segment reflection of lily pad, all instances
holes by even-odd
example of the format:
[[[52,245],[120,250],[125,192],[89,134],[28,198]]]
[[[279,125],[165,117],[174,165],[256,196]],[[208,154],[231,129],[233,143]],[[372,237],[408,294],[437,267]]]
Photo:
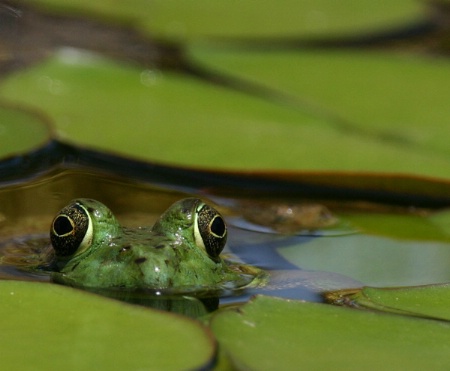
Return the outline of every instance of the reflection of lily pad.
[[[3,105],[0,105],[0,159],[24,154],[37,149],[41,147],[50,140],[51,131],[47,123],[43,121],[41,117],[21,109]]]
[[[156,37],[176,40],[204,38],[213,36],[232,37],[290,37],[294,36],[303,37],[325,36],[378,29],[391,28],[399,24],[409,23],[421,18],[423,7],[421,3],[413,0],[398,0],[394,2],[380,3],[367,0],[342,0],[338,2],[331,2],[326,0],[304,1],[286,0],[280,1],[273,0],[238,2],[223,0],[198,1],[192,0],[151,0],[118,1],[106,0],[91,1],[85,0],[34,0],[33,2],[61,11],[83,13],[90,12],[127,20],[132,18],[134,25]]]
[[[441,285],[436,285],[409,287],[391,288],[383,288],[365,287],[353,294],[349,295],[345,301],[353,305],[366,308],[409,315],[426,317],[450,321],[450,284],[443,284]],[[333,296],[339,295],[339,292],[334,292]]]
[[[266,297],[258,297],[253,301],[236,311],[221,312],[212,319],[211,327],[225,351],[238,367],[245,369],[266,370],[272,369],[293,370],[303,369],[340,370],[416,370],[431,369],[447,370],[450,366],[450,325],[434,321],[391,315],[385,315],[315,303],[288,301]]]
[[[213,340],[200,324],[182,317],[122,304],[90,294],[57,285],[8,281],[0,281],[0,295],[1,299],[0,316],[2,320],[0,344],[2,351],[2,366],[11,369],[31,370],[68,369],[197,369],[210,365],[213,360],[215,349]]]

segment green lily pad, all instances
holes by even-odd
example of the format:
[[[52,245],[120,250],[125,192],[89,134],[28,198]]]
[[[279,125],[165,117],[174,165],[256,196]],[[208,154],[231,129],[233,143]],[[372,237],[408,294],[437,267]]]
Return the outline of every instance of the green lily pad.
[[[361,136],[361,142],[366,143],[365,137],[377,138],[381,142],[394,144],[399,147],[413,149],[419,154],[426,157],[432,154],[441,159],[449,158],[450,150],[447,139],[450,135],[448,120],[450,109],[447,98],[450,94],[450,88],[447,82],[450,78],[450,64],[448,60],[395,54],[384,52],[333,50],[312,51],[296,50],[271,52],[263,51],[246,52],[242,50],[234,51],[211,48],[191,48],[192,57],[212,69],[283,92],[293,105],[303,110],[310,110],[312,114],[323,114],[335,119],[334,126],[349,133],[358,132]],[[421,167],[420,160],[414,161],[420,173]],[[362,159],[354,156],[353,160],[356,164]],[[340,152],[336,151],[337,157],[341,158]]]
[[[24,110],[18,107],[0,104],[0,159],[22,155],[40,148],[51,140],[51,130],[48,124],[38,115],[29,111]]]
[[[427,219],[436,226],[444,233],[449,236],[450,236],[450,210],[447,209],[447,210],[435,213],[428,217]]]
[[[169,1],[165,0],[138,0],[123,2],[111,0],[88,1],[84,0],[35,0],[31,2],[59,11],[78,13],[90,13],[125,20],[133,20],[133,24],[153,36],[179,41],[213,37],[290,37],[294,36],[311,38],[326,35],[339,35],[362,31],[371,31],[375,29],[391,28],[399,24],[410,23],[423,17],[423,3],[411,0],[401,0],[382,4],[366,0],[344,0],[337,3],[325,0],[307,1],[284,0],[280,1],[270,0],[231,3],[223,0],[198,1],[192,0]]]
[[[426,241],[433,241],[450,242],[450,227],[449,212],[443,211],[426,217],[418,214],[400,214],[393,212],[389,213],[385,212],[380,213],[374,212],[357,212],[350,214],[345,213],[341,215],[345,220],[350,221],[353,226],[363,232],[368,234],[384,236],[407,240]]]
[[[323,304],[284,300],[267,297],[259,297],[237,310],[230,310],[218,314],[212,319],[211,328],[225,351],[237,367],[244,369],[271,370],[275,369],[290,370],[304,369],[309,370],[359,370],[363,369],[380,370],[421,370],[425,369],[444,370],[450,368],[450,324],[440,322],[394,315],[384,315]]]
[[[450,284],[411,287],[389,288],[383,288],[365,287],[354,294],[348,296],[347,299],[353,305],[365,308],[410,315],[450,321]]]
[[[335,129],[326,119],[213,85],[176,73],[142,69],[71,49],[65,49],[44,63],[6,78],[0,87],[0,96],[41,108],[53,119],[59,136],[63,140],[81,146],[143,160],[214,169],[234,169],[351,170],[405,172],[442,176],[450,173],[450,158],[432,152],[425,154],[417,152],[415,148],[406,148],[374,138],[365,138]]]
[[[2,350],[2,365],[8,369],[35,370],[63,369],[68,370],[95,369],[198,369],[212,364],[215,353],[214,341],[207,330],[197,322],[185,318],[162,312],[131,306],[73,289],[52,284],[11,281],[0,281],[0,317],[2,317],[0,346]]]
[[[304,269],[338,273],[352,278],[369,286],[408,286],[450,282],[450,272],[448,268],[448,261],[450,261],[450,243],[415,240],[406,240],[358,234],[332,238],[316,238],[306,242],[302,240],[285,247],[281,247],[276,250],[290,262]]]

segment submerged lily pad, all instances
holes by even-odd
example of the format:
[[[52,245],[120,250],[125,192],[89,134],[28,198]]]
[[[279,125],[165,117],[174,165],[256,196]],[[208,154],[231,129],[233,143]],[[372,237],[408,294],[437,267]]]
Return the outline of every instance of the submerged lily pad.
[[[21,155],[35,150],[40,148],[51,140],[51,130],[48,124],[39,116],[35,113],[29,112],[17,107],[0,104],[0,159]]]
[[[237,367],[244,369],[266,370],[281,369],[286,370],[311,369],[330,370],[359,370],[363,369],[380,370],[421,370],[425,369],[444,370],[450,368],[450,324],[440,322],[394,315],[385,315],[322,304],[284,300],[267,297],[259,297],[237,310],[230,310],[218,314],[212,319],[211,327],[224,350]]]
[[[405,240],[359,234],[332,238],[325,237],[304,241],[300,238],[292,241],[284,247],[280,247],[276,250],[288,261],[304,269],[338,273],[352,278],[359,281],[368,286],[407,286],[450,282],[450,272],[448,268],[448,261],[450,261],[450,252],[449,243],[427,241]]]
[[[423,216],[418,214],[401,214],[393,212],[389,213],[385,212],[356,212],[351,214],[345,213],[341,215],[345,220],[350,221],[354,227],[367,234],[378,235],[400,239],[421,241],[438,241],[450,243],[450,221],[449,223],[450,212],[443,211],[438,213],[427,216]]]
[[[2,320],[0,327],[0,346],[2,350],[2,366],[10,369],[33,370],[63,369],[68,370],[95,369],[196,369],[210,366],[214,360],[215,350],[214,341],[207,330],[197,322],[170,314],[123,304],[91,294],[52,284],[11,281],[0,281],[0,316]]]
[[[270,0],[239,2],[232,2],[224,0],[211,0],[207,2],[195,0],[154,0],[150,2],[146,0],[138,0],[123,2],[111,0],[88,1],[84,0],[34,0],[33,3],[46,6],[54,10],[77,13],[90,13],[125,20],[133,20],[134,25],[154,36],[178,41],[212,37],[305,37],[310,38],[319,36],[340,35],[355,32],[389,28],[419,20],[423,17],[423,6],[419,1],[406,0],[384,3],[375,3],[369,0],[348,0],[332,2],[326,0],[306,1],[284,0],[280,1]]]
[[[348,296],[345,301],[354,306],[408,315],[424,317],[450,321],[450,284],[410,287],[384,288],[365,287],[355,293]],[[339,295],[339,292],[335,292],[334,295]]]

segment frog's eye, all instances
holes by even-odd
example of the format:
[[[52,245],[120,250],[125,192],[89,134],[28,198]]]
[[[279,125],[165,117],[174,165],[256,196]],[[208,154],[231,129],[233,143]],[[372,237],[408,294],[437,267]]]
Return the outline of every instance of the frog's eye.
[[[51,242],[55,251],[56,256],[62,257],[66,257],[83,252],[91,245],[93,233],[92,222],[88,212],[83,206],[75,202],[62,209],[54,219],[51,226],[50,235]]]
[[[205,250],[209,256],[214,258],[219,256],[225,245],[227,237],[227,230],[225,222],[220,214],[213,208],[202,203],[197,209],[195,227],[195,238],[196,244]]]

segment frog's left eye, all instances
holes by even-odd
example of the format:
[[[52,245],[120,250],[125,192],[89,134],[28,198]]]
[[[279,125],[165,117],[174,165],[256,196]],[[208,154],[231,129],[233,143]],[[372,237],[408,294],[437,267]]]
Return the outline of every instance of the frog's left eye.
[[[83,206],[76,202],[75,202],[62,209],[54,219],[51,226],[50,235],[51,242],[55,251],[56,256],[62,257],[66,257],[83,252],[91,245],[93,232],[92,222],[88,212]]]
[[[227,230],[225,222],[220,214],[213,208],[202,203],[197,209],[195,225],[195,236],[196,244],[205,250],[209,256],[214,258],[219,256],[225,245],[227,237]]]

